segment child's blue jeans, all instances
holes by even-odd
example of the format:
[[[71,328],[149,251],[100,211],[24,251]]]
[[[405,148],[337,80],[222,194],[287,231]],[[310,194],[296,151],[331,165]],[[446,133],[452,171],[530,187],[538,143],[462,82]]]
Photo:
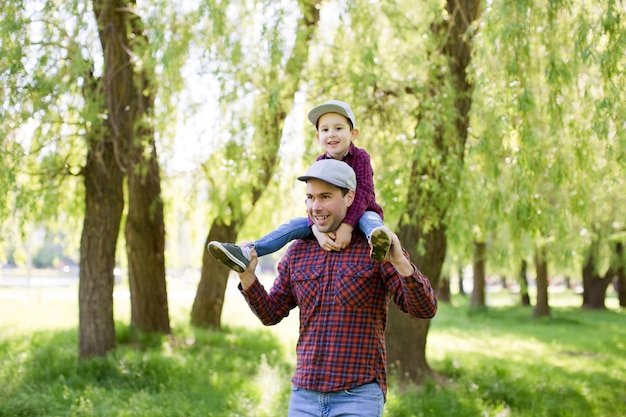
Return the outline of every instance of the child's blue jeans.
[[[257,252],[258,257],[273,253],[281,249],[288,243],[296,239],[301,239],[314,236],[312,232],[306,217],[292,219],[284,223],[274,230],[253,243],[253,245]],[[380,216],[375,212],[366,210],[359,220],[359,229],[369,238],[372,231],[375,227],[383,226],[383,222]]]

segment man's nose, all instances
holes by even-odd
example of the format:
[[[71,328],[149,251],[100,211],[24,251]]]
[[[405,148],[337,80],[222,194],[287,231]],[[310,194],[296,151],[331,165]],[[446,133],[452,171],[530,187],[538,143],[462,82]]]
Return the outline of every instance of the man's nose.
[[[321,203],[319,199],[315,199],[311,204],[311,207],[313,211],[319,210],[321,207]]]

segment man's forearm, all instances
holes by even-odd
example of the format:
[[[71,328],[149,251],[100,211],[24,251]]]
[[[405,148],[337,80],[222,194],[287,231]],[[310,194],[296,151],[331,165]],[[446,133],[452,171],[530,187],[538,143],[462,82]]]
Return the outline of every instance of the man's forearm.
[[[244,273],[238,273],[241,283],[243,290],[246,290],[252,286],[256,280],[257,279],[254,273],[246,272],[242,272]]]
[[[397,261],[393,261],[391,262],[397,271],[401,276],[406,277],[412,276],[414,272],[414,268],[413,265],[407,258],[403,257],[401,260]]]

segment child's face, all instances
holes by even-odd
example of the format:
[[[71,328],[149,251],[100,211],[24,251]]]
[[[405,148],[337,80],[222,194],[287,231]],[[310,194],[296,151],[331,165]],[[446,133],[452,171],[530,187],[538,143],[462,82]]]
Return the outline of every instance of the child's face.
[[[316,137],[327,153],[334,159],[341,160],[349,148],[351,142],[355,139],[358,134],[358,129],[351,129],[349,121],[344,116],[337,113],[326,113],[321,116],[318,121],[318,128]]]

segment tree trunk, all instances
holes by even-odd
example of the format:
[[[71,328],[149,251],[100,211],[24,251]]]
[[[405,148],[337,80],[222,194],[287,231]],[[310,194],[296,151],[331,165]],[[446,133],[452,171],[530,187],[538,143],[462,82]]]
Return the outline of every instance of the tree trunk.
[[[399,375],[401,383],[405,383],[411,381],[418,383],[422,383],[426,377],[432,376],[432,371],[427,362],[425,351],[430,320],[414,318],[399,310],[396,305],[392,302],[389,307],[388,318],[388,324],[386,332],[387,344],[387,360],[389,368]],[[410,350],[404,350],[407,346],[411,346]]]
[[[463,268],[461,267],[459,267],[458,273],[459,279],[458,286],[459,294],[464,296],[466,294],[464,286],[464,275]]]
[[[427,362],[425,351],[430,320],[414,318],[401,311],[391,302],[386,333],[387,343],[388,362],[391,368],[397,371],[402,382],[412,381],[421,384],[426,376],[433,374]],[[417,268],[430,280],[433,287],[437,289],[446,250],[445,228],[442,224],[439,228],[432,228],[427,235],[422,235],[423,231],[414,224],[400,226],[398,237],[410,255]],[[418,242],[423,239],[426,243],[426,253],[420,256],[417,250]]]
[[[604,277],[597,273],[596,259],[594,255],[596,252],[595,247],[598,243],[594,242],[591,246],[582,272],[583,278],[583,308],[593,310],[601,310],[606,309],[605,301],[606,297],[606,293],[608,286],[618,270],[623,261],[616,261],[619,257],[612,260],[611,264]],[[615,244],[612,249],[617,255],[622,250],[620,244]]]
[[[111,123],[98,117],[91,121],[91,126],[86,135],[88,149],[86,162],[82,171],[85,187],[85,213],[80,248],[79,293],[79,357],[83,359],[95,356],[103,356],[115,347],[115,338],[113,299],[114,273],[116,258],[116,248],[124,206],[124,198],[123,187],[124,173],[119,160],[119,138],[114,127]],[[96,114],[108,114],[110,110],[106,97],[114,77],[111,73],[111,67],[105,65],[105,74],[103,78],[95,78],[91,70],[87,71],[84,78],[83,92],[86,107],[93,106],[87,113]],[[94,11],[97,19],[101,42],[104,50],[113,31],[104,30],[108,21],[108,14],[102,13],[104,5],[100,2],[94,1]]]
[[[128,180],[129,204],[125,230],[131,300],[131,324],[133,328],[146,332],[157,332],[167,334],[171,333],[167,295],[165,259],[165,233],[163,201],[161,197],[160,174],[157,151],[151,119],[154,111],[154,74],[144,67],[139,71],[135,70],[134,77],[135,83],[138,87],[134,94],[135,119],[132,141],[129,145]],[[129,18],[134,39],[146,46],[148,42],[141,19],[133,12]]]
[[[529,293],[528,289],[527,262],[526,260],[522,260],[520,268],[519,277],[521,304],[523,306],[529,306],[531,305]]]
[[[141,20],[135,11],[135,2],[131,0],[93,0],[94,12],[98,21],[98,29],[104,53],[105,74],[104,85],[107,98],[108,120],[116,139],[116,158],[128,175],[129,207],[125,233],[131,295],[131,324],[139,330],[169,333],[169,314],[167,304],[164,257],[164,231],[163,208],[160,196],[160,176],[152,126],[148,116],[153,110],[153,92],[151,75],[145,68],[137,69],[135,64],[137,56],[142,56],[140,50],[146,47],[147,43]]]
[[[171,333],[167,295],[164,253],[165,247],[165,234],[159,170],[155,147],[152,146],[152,157],[136,166],[147,165],[147,173],[143,174],[136,169],[128,173],[129,204],[125,230],[129,275],[129,281],[131,300],[131,324],[133,328],[146,332],[158,332],[166,334]]]
[[[537,298],[534,310],[533,317],[537,318],[542,317],[551,317],[551,312],[548,300],[548,272],[545,249],[542,248],[537,250],[535,257],[536,275]]]
[[[446,277],[442,277],[436,292],[438,302],[443,302],[450,303],[451,300],[450,295],[451,292],[450,287],[450,278]]]
[[[411,178],[437,178],[439,192],[432,188],[422,190],[417,186],[408,191],[406,215],[400,223],[398,236],[413,258],[417,266],[430,280],[433,287],[438,287],[442,265],[445,257],[446,247],[445,227],[443,223],[449,205],[453,204],[459,177],[462,168],[469,121],[468,117],[471,106],[472,85],[467,78],[467,70],[471,57],[471,46],[472,36],[467,31],[469,27],[480,15],[482,2],[478,0],[447,0],[446,5],[447,18],[433,24],[432,30],[435,37],[442,41],[442,52],[448,60],[449,72],[455,91],[454,105],[456,113],[454,120],[455,137],[448,137],[445,132],[448,127],[438,123],[432,138],[443,166],[454,167],[448,177],[439,175],[440,166],[427,165],[422,167],[419,161],[412,161]],[[395,314],[393,307],[389,317],[387,346],[389,350],[389,363],[399,365],[401,379],[421,383],[424,376],[431,373],[425,354],[425,345],[429,326],[420,319],[409,319],[407,315]],[[443,100],[447,74],[435,72],[427,87],[434,97]],[[424,209],[441,222],[423,222],[419,215]],[[444,201],[448,203],[434,211],[432,204],[423,205],[423,202]],[[423,238],[424,255],[418,255],[418,245]],[[424,224],[432,224],[426,233],[423,229]]]
[[[474,248],[473,281],[473,288],[470,305],[470,310],[476,311],[477,310],[484,310],[486,307],[485,297],[486,277],[486,242],[480,242],[474,241]]]
[[[619,304],[622,307],[626,307],[626,263],[624,259],[624,252],[623,245],[620,241],[618,244],[617,242],[616,252],[618,256],[618,260],[619,262],[616,274],[615,288],[617,292]]]
[[[228,277],[231,270],[213,258],[207,250],[207,246],[210,241],[230,242],[234,242],[237,236],[237,233],[233,224],[225,225],[219,219],[214,222],[206,239],[203,251],[203,257],[201,277],[193,304],[191,314],[191,324],[198,327],[218,329],[221,328],[221,314],[223,306]]]
[[[94,356],[103,356],[115,346],[115,336],[113,306],[113,296],[115,257],[116,247],[124,204],[123,187],[123,174],[116,162],[112,141],[96,137],[90,144],[86,164],[83,170],[85,189],[85,212],[80,249],[79,298],[79,355],[81,359]]]

